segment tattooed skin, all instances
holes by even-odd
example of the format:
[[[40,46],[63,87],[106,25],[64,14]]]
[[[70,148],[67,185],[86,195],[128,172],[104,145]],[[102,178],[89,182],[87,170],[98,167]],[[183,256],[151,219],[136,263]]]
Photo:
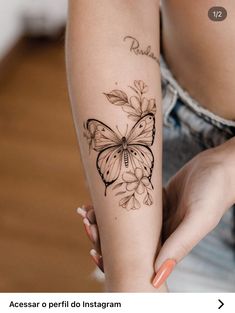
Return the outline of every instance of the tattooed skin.
[[[123,40],[126,41],[128,41],[130,44],[130,52],[132,52],[136,54],[137,55],[145,55],[151,58],[160,65],[160,61],[159,60],[156,56],[152,50],[151,45],[149,45],[144,49],[140,48],[140,44],[138,40],[135,38],[131,36],[125,36]]]
[[[109,186],[116,183],[112,189],[117,191],[116,196],[124,196],[119,200],[119,205],[128,210],[140,208],[140,199],[142,199],[144,204],[149,205],[153,205],[153,200],[151,194],[153,187],[151,180],[154,163],[154,157],[150,147],[153,145],[155,134],[155,122],[156,104],[155,99],[149,99],[144,96],[148,91],[148,86],[142,81],[134,81],[134,86],[129,86],[135,95],[128,98],[127,94],[121,90],[113,90],[109,93],[103,93],[111,104],[121,107],[123,111],[127,113],[128,118],[135,122],[128,134],[124,135],[120,134],[104,123],[96,119],[88,119],[84,124],[84,135],[87,140],[89,147],[89,151],[93,150],[98,153],[96,163],[97,169],[105,186],[105,196]]]

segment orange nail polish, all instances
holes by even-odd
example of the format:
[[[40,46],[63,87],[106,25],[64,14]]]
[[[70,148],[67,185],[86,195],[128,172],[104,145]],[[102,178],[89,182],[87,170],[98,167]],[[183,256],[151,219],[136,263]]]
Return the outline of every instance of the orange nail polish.
[[[173,270],[176,264],[176,261],[172,259],[168,259],[162,264],[155,276],[152,283],[155,288],[159,288],[166,280],[169,276]]]

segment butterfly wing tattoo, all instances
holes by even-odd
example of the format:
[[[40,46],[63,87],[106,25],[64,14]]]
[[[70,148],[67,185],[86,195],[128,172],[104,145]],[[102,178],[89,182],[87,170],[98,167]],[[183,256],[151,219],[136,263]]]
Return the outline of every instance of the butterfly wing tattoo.
[[[122,147],[122,141],[120,137],[109,127],[103,123],[97,120],[93,119],[89,119],[87,122],[86,127],[89,132],[93,131],[93,149],[99,153],[97,157],[96,164],[99,173],[104,183],[106,188],[111,184],[115,182],[119,176],[121,170],[123,150]],[[106,195],[106,189],[105,190]]]
[[[89,119],[86,124],[86,129],[90,132],[93,139],[93,149],[98,152],[96,163],[98,171],[105,185],[105,196],[107,187],[115,182],[119,177],[123,162],[126,168],[130,166],[134,169],[137,168],[141,168],[145,176],[150,180],[152,175],[154,160],[153,154],[150,147],[153,143],[155,134],[155,118],[153,114],[149,113],[140,119],[132,128],[127,137],[120,137],[109,127],[100,121],[93,119]]]
[[[130,163],[134,170],[136,168],[141,168],[145,176],[151,181],[152,172],[154,164],[154,157],[150,147],[153,144],[155,135],[155,118],[153,114],[149,113],[140,119],[133,127],[127,137],[128,156],[130,161]]]

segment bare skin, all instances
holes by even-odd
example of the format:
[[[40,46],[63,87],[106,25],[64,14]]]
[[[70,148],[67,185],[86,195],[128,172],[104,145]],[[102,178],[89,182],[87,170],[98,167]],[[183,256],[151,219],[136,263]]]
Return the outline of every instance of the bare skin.
[[[163,43],[163,52],[169,66],[176,78],[185,89],[204,107],[218,115],[227,119],[235,120],[235,83],[234,79],[235,67],[234,57],[235,45],[235,2],[230,0],[220,0],[213,3],[207,0],[192,1],[184,0],[177,1],[171,0],[166,0],[162,2],[162,11],[163,31],[162,35]],[[227,10],[228,14],[226,20],[219,22],[213,22],[208,17],[208,11],[213,5],[222,6]]]

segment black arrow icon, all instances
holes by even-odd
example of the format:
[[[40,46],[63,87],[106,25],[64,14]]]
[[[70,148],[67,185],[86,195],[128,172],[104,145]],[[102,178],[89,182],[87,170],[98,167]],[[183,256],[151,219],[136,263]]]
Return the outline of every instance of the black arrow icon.
[[[224,303],[219,299],[217,300],[220,302],[220,306],[217,308],[220,309],[224,306]]]

